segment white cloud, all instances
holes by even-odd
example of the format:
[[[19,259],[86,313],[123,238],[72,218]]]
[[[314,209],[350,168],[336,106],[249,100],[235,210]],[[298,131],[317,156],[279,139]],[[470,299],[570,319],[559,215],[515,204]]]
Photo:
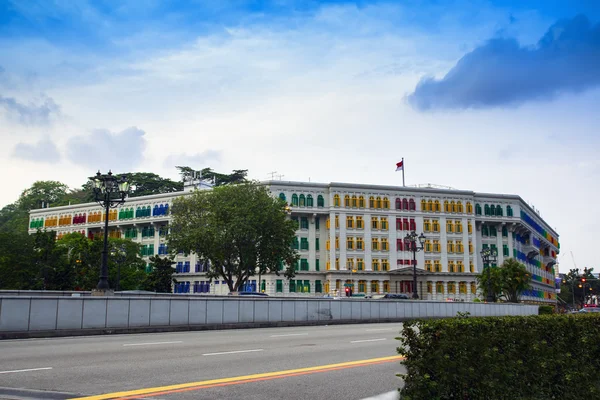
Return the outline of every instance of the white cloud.
[[[34,144],[23,143],[21,142],[17,143],[13,151],[13,157],[25,160],[42,163],[55,163],[59,161],[61,157],[57,147],[51,139],[45,138]]]

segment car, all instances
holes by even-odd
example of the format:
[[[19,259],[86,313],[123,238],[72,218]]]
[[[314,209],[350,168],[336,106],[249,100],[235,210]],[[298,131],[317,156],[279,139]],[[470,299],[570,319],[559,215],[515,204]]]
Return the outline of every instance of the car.
[[[409,296],[405,294],[395,294],[387,293],[381,298],[387,300],[392,300],[392,299],[396,300],[400,299],[404,300],[408,300],[409,298]]]
[[[268,294],[260,292],[239,292],[238,294],[239,296],[262,297],[268,297]]]
[[[600,313],[600,308],[596,307],[588,307],[584,308],[583,307],[580,311],[579,309],[579,313]]]

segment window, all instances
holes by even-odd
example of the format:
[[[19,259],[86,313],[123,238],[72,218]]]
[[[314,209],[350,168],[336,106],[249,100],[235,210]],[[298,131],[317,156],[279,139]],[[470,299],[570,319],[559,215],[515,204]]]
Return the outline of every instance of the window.
[[[390,207],[390,202],[388,198],[389,197],[384,197],[382,201],[382,208],[387,209],[391,208]]]
[[[372,271],[380,271],[379,259],[374,258],[373,260],[372,258]]]
[[[318,251],[320,250],[320,240],[319,238],[315,238],[315,250]]]
[[[477,286],[475,282],[471,282],[470,287],[472,295],[473,294],[477,294]]]
[[[315,293],[322,293],[323,289],[322,290],[322,285],[321,280],[315,280]]]
[[[301,250],[308,250],[309,248],[308,239],[306,238],[301,238],[300,247]]]
[[[416,205],[414,199],[410,199],[409,202],[409,210],[414,211],[416,210]]]
[[[358,206],[358,199],[356,195],[354,195],[353,194],[351,203],[353,208],[357,208]]]
[[[469,254],[473,254],[474,250],[474,247],[472,241],[469,240],[469,245],[468,243],[469,250]]]
[[[369,199],[369,208],[375,208],[375,199],[372,195]]]
[[[468,214],[472,214],[473,212],[473,207],[471,203],[469,202],[467,202],[466,205],[466,211]]]
[[[513,217],[513,211],[511,206],[509,204],[507,207],[507,216],[509,217]]]
[[[335,194],[334,197],[334,207],[340,207],[340,196],[337,194]]]
[[[354,227],[354,217],[352,216],[347,216],[346,227],[349,229],[353,229]]]
[[[424,251],[429,253],[430,252],[432,251],[432,244],[430,240],[426,240],[424,246]]]
[[[463,205],[461,201],[458,201],[457,204],[457,212],[459,213],[463,213]]]
[[[464,246],[462,241],[458,240],[457,242],[456,240],[456,252],[459,253],[464,253]]]
[[[453,201],[452,200],[450,204],[450,208],[454,214],[455,213],[457,212],[457,204]]]
[[[356,240],[356,249],[359,250],[363,250],[364,248],[364,242],[362,237],[357,237]]]
[[[434,205],[433,200],[428,200],[427,205],[427,211],[434,211]]]
[[[339,229],[340,226],[339,221],[339,215],[336,215],[335,218],[335,228],[338,229]]]
[[[306,200],[304,194],[301,194],[299,197],[299,206],[304,207],[306,206]]]
[[[307,259],[301,259],[300,262],[300,270],[303,271],[307,271],[309,270],[309,266],[308,261]]]
[[[320,271],[320,260],[318,257],[315,261],[315,271]]]
[[[388,230],[388,221],[387,217],[381,217],[380,222],[381,230]]]
[[[448,272],[453,273],[457,272],[456,271],[455,262],[453,261],[448,261]]]
[[[301,217],[300,224],[300,228],[303,229],[308,229],[308,218],[306,217]]]
[[[430,260],[425,260],[425,270],[429,272],[432,272],[432,261]]]
[[[455,222],[455,232],[458,233],[463,233],[463,230],[462,221],[458,220],[456,221]]]
[[[508,237],[508,230],[506,226],[503,226],[502,229],[502,237]]]
[[[488,204],[485,204],[484,207],[484,215],[488,216],[491,215],[490,212],[490,208]]]
[[[336,258],[335,263],[336,270],[339,270],[340,268],[339,258]]]
[[[354,259],[352,258],[348,258],[346,262],[346,269],[349,270],[354,270]]]
[[[377,238],[372,238],[372,250],[376,251],[379,250],[379,239]]]
[[[364,263],[363,258],[357,258],[356,261],[357,270],[361,271],[364,270]]]
[[[489,232],[490,236],[495,237],[497,237],[497,231],[495,226],[490,226],[489,228]]]
[[[396,198],[395,201],[395,209],[398,210],[402,209],[402,202],[400,198]]]
[[[434,202],[434,206],[435,212],[441,212],[441,205],[439,201],[440,200],[435,200]]]
[[[436,285],[436,292],[440,294],[444,294],[444,283],[442,282],[437,282]]]
[[[378,196],[376,199],[376,207],[377,209],[381,209],[382,207],[382,201],[381,197]]]
[[[482,225],[481,232],[482,230],[482,236],[487,236],[485,237],[489,236],[489,227],[486,225]]]
[[[504,244],[503,247],[503,256],[508,257],[509,255],[509,250],[508,245]]]
[[[292,197],[292,206],[298,206],[298,198],[297,194],[293,194]]]
[[[299,244],[298,237],[294,237],[293,241],[292,242],[292,248],[297,249],[299,248]]]
[[[389,243],[387,238],[381,238],[381,250],[384,251],[389,251]]]
[[[402,219],[400,218],[396,218],[396,230],[402,230]]]
[[[363,196],[359,196],[359,208],[365,208],[365,198]]]
[[[379,291],[379,282],[377,281],[371,281],[371,292],[374,293],[378,293]]]
[[[422,199],[421,202],[421,209],[422,211],[426,211],[427,209],[427,201],[424,199]]]
[[[313,202],[313,198],[311,194],[307,195],[306,200],[306,206],[308,207],[312,207],[314,206]]]
[[[481,215],[482,213],[481,207],[478,203],[477,205],[476,203],[475,210],[476,215]]]
[[[289,292],[291,293],[295,293],[296,291],[296,284],[295,280],[290,280],[289,285]]]
[[[317,216],[315,216],[315,229],[318,231],[320,228],[320,218]]]
[[[344,207],[349,208],[351,207],[351,200],[349,195],[345,195],[344,198]]]
[[[410,219],[410,230],[412,231],[416,231],[416,223],[414,219]]]
[[[354,248],[354,238],[352,237],[347,237],[347,249],[349,250],[353,250]]]
[[[440,251],[441,253],[441,248],[440,241],[438,240],[433,240],[433,252],[439,253]]]
[[[407,199],[405,197],[402,201],[402,209],[405,210],[409,210],[409,204]]]
[[[454,231],[454,226],[451,220],[447,220],[447,233],[453,233]]]
[[[444,209],[446,213],[450,213],[451,212],[451,208],[450,204],[446,199],[444,202]]]
[[[464,270],[464,265],[463,261],[457,261],[457,272],[462,273],[466,272]]]
[[[403,251],[404,249],[404,240],[400,238],[398,238],[397,241],[397,251]]]
[[[459,293],[462,294],[466,294],[467,292],[467,286],[466,282],[460,282],[459,285]]]
[[[496,216],[503,216],[503,210],[501,206],[499,205],[497,205],[496,208]]]
[[[409,230],[410,228],[409,223],[407,218],[404,218],[403,221],[403,229],[405,230]]]
[[[441,261],[439,260],[434,260],[434,271],[437,272],[441,272]]]
[[[475,273],[475,270],[473,261],[470,261],[469,264],[469,268],[471,273]]]
[[[426,232],[430,232],[431,230],[431,223],[429,219],[424,219],[423,225],[425,233]]]
[[[471,234],[472,234],[472,225],[470,221],[469,220],[467,224],[468,228],[468,233]]]
[[[454,253],[455,249],[454,242],[452,241],[447,241],[447,252],[450,253]]]
[[[364,224],[363,217],[361,216],[357,216],[356,219],[356,228],[359,229],[364,229]]]
[[[427,293],[430,294],[432,293],[433,289],[433,285],[431,281],[428,281],[427,284]]]
[[[318,195],[317,198],[317,207],[324,207],[324,199],[322,195]]]
[[[389,293],[390,291],[390,281],[387,280],[383,282],[383,289],[384,293]]]
[[[379,228],[379,219],[376,217],[371,217],[371,229],[376,230],[380,229]]]
[[[328,259],[327,258],[326,265],[326,270],[330,270],[331,266],[330,260]]]
[[[448,294],[455,294],[456,292],[456,287],[455,282],[448,282],[447,286],[448,288]]]
[[[328,229],[329,231],[330,227],[330,218],[327,218],[326,221],[326,229]]]
[[[335,240],[335,249],[338,250],[340,248],[339,243],[339,237],[336,237]]]
[[[382,259],[381,261],[381,265],[382,271],[389,271],[389,261],[386,259]]]
[[[435,232],[440,232],[440,227],[439,220],[435,219],[432,222],[432,231]]]

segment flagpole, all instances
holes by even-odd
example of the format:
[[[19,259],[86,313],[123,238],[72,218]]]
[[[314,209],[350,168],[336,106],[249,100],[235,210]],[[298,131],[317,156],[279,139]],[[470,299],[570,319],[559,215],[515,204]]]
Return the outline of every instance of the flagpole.
[[[402,158],[402,173],[403,187],[405,187],[405,178],[404,173],[405,167],[404,162],[404,158]]]

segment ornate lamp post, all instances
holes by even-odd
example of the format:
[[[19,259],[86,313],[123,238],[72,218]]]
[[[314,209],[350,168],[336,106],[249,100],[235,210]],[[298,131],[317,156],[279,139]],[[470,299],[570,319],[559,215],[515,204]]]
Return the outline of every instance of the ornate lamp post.
[[[426,239],[425,235],[422,232],[419,236],[415,231],[413,231],[405,236],[405,242],[410,243],[410,249],[413,253],[413,290],[412,299],[418,299],[419,297],[417,287],[416,253],[424,249],[424,243]]]
[[[483,248],[480,254],[482,258],[484,266],[484,269],[487,269],[487,287],[486,302],[494,302],[495,300],[494,296],[491,290],[491,273],[490,269],[491,267],[490,263],[496,263],[498,254],[496,249]]]
[[[130,186],[124,177],[118,178],[109,171],[108,174],[101,174],[99,170],[96,175],[89,178],[92,184],[95,200],[105,209],[104,232],[104,240],[101,264],[100,279],[97,287],[97,291],[106,293],[110,289],[108,279],[108,231],[109,213],[110,209],[124,203],[129,191]]]

